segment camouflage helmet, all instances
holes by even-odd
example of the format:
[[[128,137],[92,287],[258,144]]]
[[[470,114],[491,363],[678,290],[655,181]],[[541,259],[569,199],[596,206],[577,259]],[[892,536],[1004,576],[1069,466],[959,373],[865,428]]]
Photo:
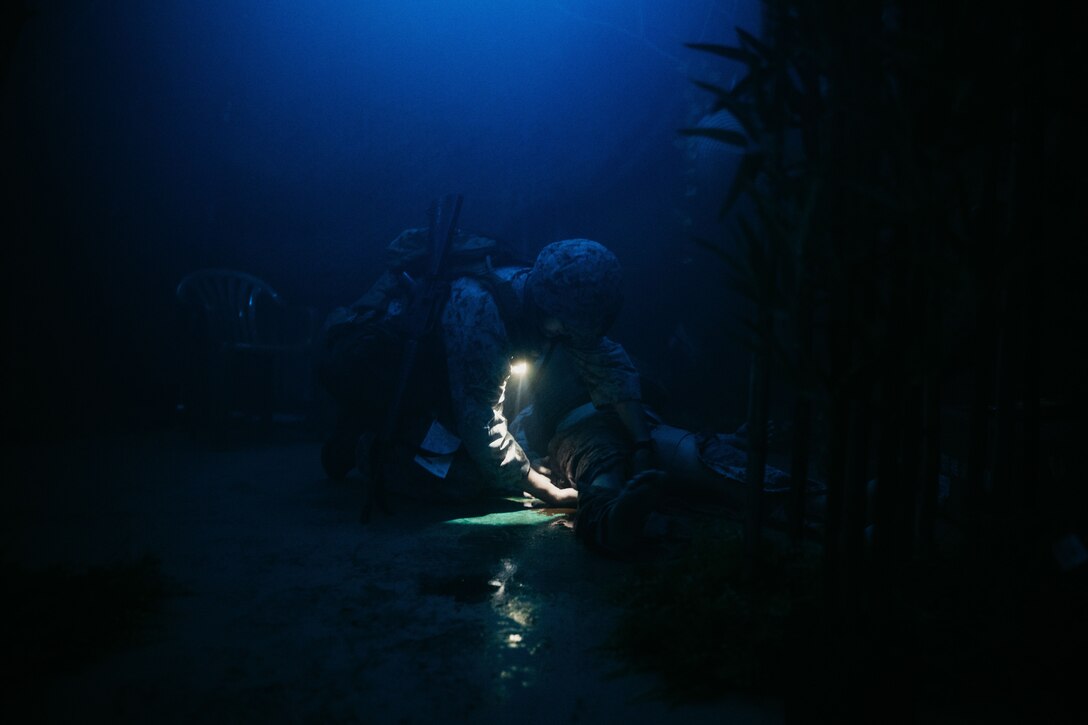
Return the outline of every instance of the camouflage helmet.
[[[621,279],[622,275],[619,261],[612,252],[597,242],[586,239],[569,239],[549,244],[541,250],[527,278],[526,287],[533,303],[543,316],[554,317],[563,323],[568,332],[576,338],[595,338],[604,334],[619,311],[622,301]]]

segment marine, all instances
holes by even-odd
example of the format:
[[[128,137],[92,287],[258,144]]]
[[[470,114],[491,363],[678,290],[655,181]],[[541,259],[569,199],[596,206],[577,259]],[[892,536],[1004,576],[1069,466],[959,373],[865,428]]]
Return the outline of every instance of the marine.
[[[640,376],[623,347],[606,336],[622,305],[622,271],[617,257],[601,243],[586,239],[567,239],[544,246],[531,266],[488,264],[486,273],[465,274],[449,281],[439,318],[394,439],[380,446],[377,473],[388,490],[412,496],[456,500],[471,498],[487,490],[515,493],[525,491],[552,503],[575,505],[578,491],[556,485],[546,469],[535,467],[509,429],[509,417],[515,410],[511,386],[512,363],[527,362],[532,370],[530,381],[549,374],[549,353],[561,347],[574,363],[573,371],[597,408],[611,410],[636,449],[635,471],[651,468],[650,432],[642,406]],[[373,438],[397,355],[391,342],[400,310],[367,308],[376,296],[369,293],[370,301],[357,307],[351,323],[331,322],[320,377],[340,407],[337,429],[323,451],[323,463],[331,478],[345,475],[352,464],[364,469],[375,465]]]

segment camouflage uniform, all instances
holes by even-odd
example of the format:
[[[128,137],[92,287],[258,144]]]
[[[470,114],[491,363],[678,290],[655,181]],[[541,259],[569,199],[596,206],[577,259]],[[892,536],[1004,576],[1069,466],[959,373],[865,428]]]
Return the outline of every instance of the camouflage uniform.
[[[497,277],[509,284],[518,309],[501,311],[494,297],[479,280],[464,277],[453,283],[441,320],[455,423],[466,450],[493,488],[514,492],[522,491],[530,465],[526,453],[510,432],[504,410],[505,387],[510,375],[510,362],[516,356],[538,356],[550,342],[527,317],[527,279],[540,267],[539,260],[532,270],[512,267],[496,270]],[[600,407],[641,398],[638,374],[625,351],[619,344],[584,327],[569,325],[572,335],[560,341],[571,358],[594,404]],[[507,331],[506,321],[522,322],[517,331]],[[562,285],[566,281],[561,277],[552,281]],[[593,300],[579,300],[583,305]]]

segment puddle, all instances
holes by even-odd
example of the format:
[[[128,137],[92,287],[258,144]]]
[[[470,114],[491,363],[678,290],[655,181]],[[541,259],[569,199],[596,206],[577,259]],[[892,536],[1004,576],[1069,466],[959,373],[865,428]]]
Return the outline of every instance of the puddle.
[[[491,655],[494,659],[498,676],[493,683],[496,695],[504,699],[510,697],[514,691],[532,686],[536,679],[538,664],[534,658],[541,645],[538,634],[534,631],[536,603],[533,593],[514,579],[519,564],[510,559],[502,559],[498,570],[491,581],[499,586],[491,600],[493,611],[498,617],[493,635]]]
[[[460,603],[481,603],[486,601],[501,588],[501,584],[496,581],[492,574],[486,572],[460,574],[449,576],[422,576],[419,583],[419,592],[423,595],[452,597],[456,601]]]
[[[489,689],[495,698],[507,701],[538,683],[542,666],[541,653],[549,650],[550,644],[537,627],[541,611],[540,593],[520,579],[519,568],[524,563],[517,557],[499,557],[487,571],[482,568],[488,564],[478,563],[457,573],[422,575],[418,581],[418,590],[421,595],[447,597],[458,603],[489,606],[473,610],[472,616],[481,616],[486,635],[482,638],[483,656],[490,672]],[[515,517],[535,523],[561,522],[572,512],[568,509],[535,508],[516,512]],[[492,532],[486,542],[492,557],[496,554]],[[489,529],[476,530],[480,533]]]

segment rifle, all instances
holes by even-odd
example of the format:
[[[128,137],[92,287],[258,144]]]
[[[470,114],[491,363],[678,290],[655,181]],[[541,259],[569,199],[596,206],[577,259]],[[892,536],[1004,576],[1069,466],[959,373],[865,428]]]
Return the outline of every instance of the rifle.
[[[408,306],[404,313],[404,325],[407,333],[397,380],[383,426],[376,438],[360,440],[363,456],[357,455],[357,460],[364,457],[370,461],[369,471],[363,470],[360,520],[364,523],[369,522],[375,500],[384,510],[386,506],[384,479],[384,456],[388,453],[401,416],[404,396],[415,365],[418,349],[422,340],[434,327],[443,301],[439,293],[445,290],[439,279],[454,238],[463,200],[462,195],[450,194],[433,201],[430,209],[429,242],[430,257],[427,272],[423,277],[413,280],[405,275],[411,287]]]

